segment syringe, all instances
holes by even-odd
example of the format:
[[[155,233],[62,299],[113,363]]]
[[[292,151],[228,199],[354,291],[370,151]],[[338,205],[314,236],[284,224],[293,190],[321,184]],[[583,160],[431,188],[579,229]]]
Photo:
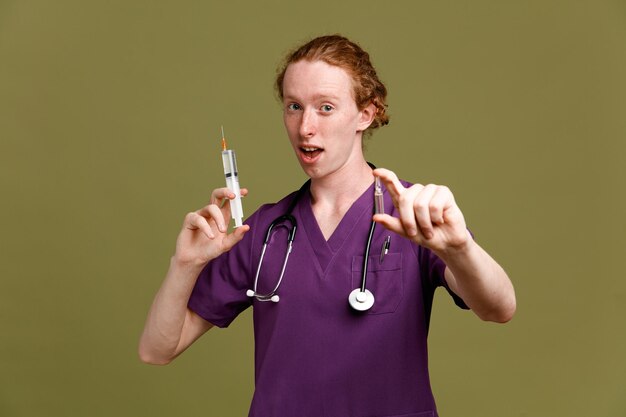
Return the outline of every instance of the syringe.
[[[384,209],[384,202],[382,189],[380,179],[379,177],[375,177],[374,196],[375,214],[385,214]]]
[[[242,226],[243,213],[240,189],[238,177],[238,172],[235,153],[233,149],[228,151],[224,134],[223,125],[222,128],[222,158],[226,183],[226,187],[235,194],[235,198],[230,201],[230,205],[231,215],[235,222],[235,227]]]

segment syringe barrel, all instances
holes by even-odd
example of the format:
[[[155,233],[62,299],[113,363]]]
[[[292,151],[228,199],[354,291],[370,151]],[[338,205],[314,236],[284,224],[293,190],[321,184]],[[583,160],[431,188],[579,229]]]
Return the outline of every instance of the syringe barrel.
[[[232,150],[223,150],[222,155],[223,165],[227,188],[235,194],[235,198],[230,201],[231,216],[235,222],[235,227],[238,227],[242,225],[243,215],[243,211],[241,201],[241,197],[235,152]]]
[[[375,214],[385,214],[384,207],[384,201],[383,194],[381,193],[375,193]]]
[[[379,177],[375,177],[374,194],[374,198],[375,214],[385,214],[384,209],[384,201],[382,189],[380,179]]]

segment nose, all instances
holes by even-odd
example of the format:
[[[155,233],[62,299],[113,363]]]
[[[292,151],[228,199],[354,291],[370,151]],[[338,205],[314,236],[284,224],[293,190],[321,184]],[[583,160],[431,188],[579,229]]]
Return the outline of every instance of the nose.
[[[309,138],[314,136],[316,132],[316,118],[315,113],[309,110],[304,110],[303,112],[299,130],[300,136],[305,138]]]

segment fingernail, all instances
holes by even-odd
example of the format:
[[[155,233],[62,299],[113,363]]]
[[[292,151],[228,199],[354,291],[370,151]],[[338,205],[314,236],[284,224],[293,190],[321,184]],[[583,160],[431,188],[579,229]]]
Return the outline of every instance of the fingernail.
[[[417,234],[417,230],[413,228],[410,228],[408,231],[409,236],[415,236]]]
[[[433,233],[429,231],[430,232],[427,232],[424,234],[426,239],[431,239],[433,237]]]

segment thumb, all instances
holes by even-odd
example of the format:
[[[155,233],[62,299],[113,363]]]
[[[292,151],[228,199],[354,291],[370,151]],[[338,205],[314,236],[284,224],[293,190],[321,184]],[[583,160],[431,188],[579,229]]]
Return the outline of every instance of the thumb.
[[[387,229],[400,235],[406,236],[406,232],[405,232],[400,219],[399,219],[388,214],[377,214],[372,218],[375,222],[380,224]]]
[[[242,225],[242,226],[235,228],[233,232],[225,236],[223,240],[223,247],[225,251],[227,251],[234,247],[238,242],[242,240],[245,234],[250,230],[250,226],[246,224]]]

